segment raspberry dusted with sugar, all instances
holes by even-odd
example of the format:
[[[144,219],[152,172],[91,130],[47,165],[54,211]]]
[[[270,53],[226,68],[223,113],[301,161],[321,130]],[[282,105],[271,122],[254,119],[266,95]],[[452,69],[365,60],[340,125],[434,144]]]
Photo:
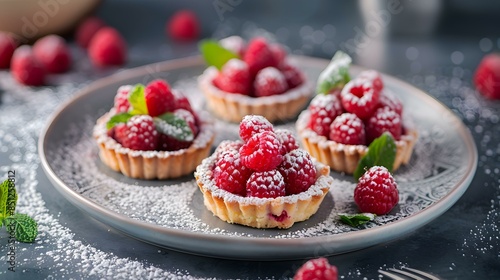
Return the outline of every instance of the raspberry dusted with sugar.
[[[42,64],[36,59],[30,46],[25,45],[16,49],[12,57],[11,68],[11,72],[14,78],[19,82],[25,85],[36,86],[43,85],[45,81],[46,71]]]
[[[244,61],[237,59],[231,59],[223,66],[221,71],[218,76],[214,80],[214,84],[220,89],[227,92],[234,93],[239,93],[245,95],[250,94],[251,90],[251,79],[249,70],[248,66]]]
[[[267,119],[262,116],[258,115],[246,115],[240,123],[239,130],[239,135],[242,140],[246,142],[251,138],[254,134],[266,131],[274,132],[273,126]]]
[[[328,260],[325,258],[319,258],[313,259],[308,261],[301,266],[297,271],[293,279],[294,280],[338,280],[338,274],[337,267],[329,264]]]
[[[309,106],[310,116],[308,127],[314,131],[319,135],[323,136],[328,137],[330,130],[330,125],[335,118],[341,114],[342,114],[343,110],[340,102],[336,95],[332,94],[319,94],[314,97]]]
[[[380,73],[374,70],[365,70],[359,74],[357,78],[362,79],[366,79],[372,82],[374,90],[380,92],[384,87],[384,86]]]
[[[284,65],[281,70],[285,78],[289,89],[294,88],[304,83],[304,78],[302,74],[297,67],[291,64],[285,62]]]
[[[200,31],[199,23],[196,14],[189,10],[182,10],[177,12],[176,12],[168,22],[167,27],[167,32],[174,40],[181,41],[192,41],[198,38]]]
[[[273,67],[267,67],[258,72],[254,82],[254,93],[256,97],[270,96],[284,93],[288,88],[288,86],[284,75],[277,69]]]
[[[350,113],[344,113],[337,117],[332,123],[330,127],[330,133],[329,135],[330,139],[338,143],[350,145],[365,145],[366,143],[365,126],[361,119],[354,114]]]
[[[279,172],[275,170],[269,170],[271,171],[254,172],[249,178],[246,185],[247,197],[272,198],[277,198],[275,197],[285,196],[285,184],[283,176]]]
[[[130,108],[130,103],[128,99],[131,91],[133,87],[130,85],[123,85],[125,86],[120,86],[117,91],[117,93],[114,99],[114,107],[117,113],[121,113],[128,112]]]
[[[282,145],[280,151],[281,155],[285,156],[284,155],[294,150],[299,148],[299,146],[296,140],[291,131],[283,129],[278,129],[274,131]]]
[[[134,150],[140,150],[144,151],[155,150],[158,144],[159,135],[155,128],[152,116],[146,115],[135,115],[130,118],[122,129],[116,129],[115,134],[116,140],[120,143],[125,147]]]
[[[215,155],[216,153],[218,160],[222,154],[226,151],[233,150],[238,153],[243,144],[243,142],[239,140],[236,141],[224,140],[218,146],[214,152]]]
[[[223,39],[219,40],[220,45],[224,48],[234,53],[239,55],[240,57],[244,57],[245,49],[246,42],[245,41],[242,37],[234,35]]]
[[[33,51],[35,56],[43,65],[48,72],[53,73],[62,73],[68,71],[71,66],[72,59],[71,56],[70,51],[64,39],[57,35],[48,35],[36,41],[33,47]]]
[[[279,68],[283,67],[284,66],[287,55],[287,53],[286,51],[281,44],[271,44],[270,47],[270,49],[273,55],[276,67]]]
[[[88,53],[90,58],[94,65],[101,67],[112,66],[119,66],[125,63],[127,52],[126,42],[121,35],[117,30],[111,27],[103,27],[95,34],[90,42],[88,49]]]
[[[228,149],[221,152],[216,163],[213,174],[214,179],[218,187],[227,191],[241,196],[245,196],[246,194],[247,181],[253,171],[243,165],[242,165],[239,152],[233,149]]]
[[[388,107],[394,111],[399,115],[402,116],[403,110],[403,105],[400,99],[388,90],[384,90],[386,91],[382,91],[380,96],[378,108],[383,107]]]
[[[267,171],[275,169],[282,161],[282,155],[280,154],[281,144],[274,132],[265,131],[260,133],[255,134],[241,147],[240,152],[243,165],[257,171]]]
[[[145,87],[144,94],[149,115],[153,117],[161,115],[167,112],[173,111],[175,107],[175,98],[173,94],[170,89],[170,86],[163,80],[154,80]]]
[[[348,112],[356,114],[359,118],[364,119],[368,118],[373,112],[378,105],[379,99],[380,91],[376,90],[372,81],[364,78],[356,78],[347,83],[344,87],[341,92],[341,101],[343,106]]]
[[[390,132],[395,140],[400,140],[402,133],[402,125],[401,116],[391,109],[387,107],[383,107],[376,110],[374,114],[370,117],[366,123],[366,135],[368,143],[370,143],[375,139],[382,135],[385,132]]]
[[[379,166],[373,166],[362,176],[361,176],[357,185],[354,191],[354,200],[361,212],[366,212],[378,215],[384,215],[390,212],[399,201],[399,196],[396,182],[390,173],[385,167]]]
[[[270,47],[265,39],[261,37],[258,37],[251,40],[248,45],[244,57],[244,61],[248,64],[251,76],[253,77],[262,69],[268,67],[272,67],[277,66],[273,53]]]
[[[285,179],[286,185],[286,191],[287,195],[291,195],[300,193],[308,190],[311,185],[316,181],[316,168],[309,155],[306,151],[300,149],[296,149],[288,153],[284,156],[282,162],[279,166],[278,169]]]
[[[11,59],[15,50],[17,46],[17,44],[13,37],[7,33],[3,32],[0,31],[0,69],[9,67]]]

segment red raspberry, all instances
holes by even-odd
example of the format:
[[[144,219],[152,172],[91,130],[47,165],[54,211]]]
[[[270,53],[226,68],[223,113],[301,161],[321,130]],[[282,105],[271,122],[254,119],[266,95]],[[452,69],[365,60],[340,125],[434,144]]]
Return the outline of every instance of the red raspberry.
[[[173,15],[168,22],[166,30],[170,37],[178,41],[186,41],[184,42],[192,41],[198,38],[200,31],[199,23],[196,14],[189,10],[180,10]]]
[[[14,78],[19,82],[26,85],[34,86],[38,86],[44,84],[46,73],[45,69],[41,63],[36,59],[30,46],[25,45],[16,49],[12,57],[11,67],[11,71]]]
[[[242,141],[238,140],[237,141],[223,140],[216,149],[214,153],[216,154],[219,159],[221,155],[221,154],[227,151],[232,150],[236,151],[238,154],[240,149],[244,143]]]
[[[284,49],[282,45],[278,44],[272,44],[270,47],[270,49],[273,55],[276,67],[280,69],[285,65],[285,61],[287,54],[286,50]]]
[[[304,82],[304,77],[297,67],[286,62],[282,68],[282,72],[287,82],[288,88],[294,88],[300,85]]]
[[[68,71],[71,66],[72,58],[68,47],[64,39],[57,35],[48,35],[36,41],[33,47],[33,52],[35,56],[42,64],[48,72],[53,73],[62,73]]]
[[[267,171],[275,169],[282,161],[282,155],[280,154],[281,144],[277,138],[275,132],[265,131],[253,135],[240,149],[241,158],[243,165],[256,171]]]
[[[341,101],[344,108],[349,112],[355,114],[362,119],[365,119],[369,117],[377,107],[379,100],[380,91],[375,90],[375,88],[371,80],[360,78],[356,78],[347,83],[344,87],[341,92]]]
[[[383,107],[376,110],[374,114],[370,117],[366,123],[366,132],[367,142],[370,143],[375,139],[381,136],[385,132],[390,132],[395,140],[399,140],[401,138],[402,130],[402,124],[401,117],[396,112],[391,109],[387,107]]]
[[[336,117],[343,113],[342,107],[340,102],[336,95],[332,94],[319,94],[314,97],[309,106],[308,109],[310,113],[310,117],[308,127],[319,135],[323,136],[328,137],[330,132],[330,125]]]
[[[485,56],[481,61],[474,75],[474,82],[476,87],[478,91],[486,97],[492,99],[500,99],[500,54],[496,53],[492,53]]]
[[[280,151],[281,155],[285,156],[284,155],[294,150],[299,148],[299,146],[294,136],[291,131],[283,129],[279,129],[275,130],[275,132],[276,136],[277,134],[278,139],[282,145]]]
[[[247,115],[241,120],[239,128],[239,135],[242,140],[246,142],[255,134],[260,132],[269,131],[274,132],[273,126],[265,117],[258,115]]]
[[[194,113],[190,102],[189,100],[181,91],[172,89],[172,93],[174,97],[175,101],[175,109],[184,109],[190,112],[194,115],[193,113]]]
[[[362,72],[361,72],[357,78],[364,79],[366,79],[372,82],[374,89],[379,92],[384,88],[384,85],[380,73],[374,70],[366,70]]]
[[[250,169],[242,165],[240,155],[238,151],[233,149],[227,149],[229,150],[222,151],[217,160],[214,170],[213,176],[217,186],[220,188],[232,193],[242,196],[246,196],[246,189],[247,181],[253,171]]]
[[[85,49],[87,49],[93,36],[103,27],[107,26],[106,25],[102,20],[96,17],[89,17],[79,24],[76,31],[75,36],[76,43],[80,46]]]
[[[199,132],[199,129],[196,124],[196,120],[194,116],[188,111],[184,109],[177,109],[173,111],[174,115],[180,118],[184,119],[189,126],[193,134],[193,139],[186,140],[182,140],[176,139],[170,136],[160,133],[160,136],[158,148],[159,150],[170,151],[174,151],[190,147],[193,142],[193,140]]]
[[[329,138],[335,142],[350,145],[366,145],[365,127],[361,119],[354,114],[350,113],[344,113],[337,117],[332,123],[330,127],[330,131]]]
[[[378,215],[383,215],[388,213],[392,210],[394,206],[398,204],[399,196],[396,182],[386,167],[378,166],[373,166],[361,176],[357,185],[354,191],[354,200],[361,212],[366,212]]]
[[[377,108],[384,107],[388,107],[393,110],[401,116],[402,116],[403,110],[403,105],[400,99],[388,90],[384,90],[386,91],[382,91],[380,96],[379,103],[377,107]]]
[[[283,176],[276,170],[269,170],[271,171],[256,172],[252,173],[246,184],[247,197],[272,198],[277,198],[275,197],[285,196],[285,184]]]
[[[244,61],[248,64],[251,76],[254,77],[262,69],[269,67],[273,67],[277,66],[277,65],[272,52],[266,40],[262,37],[258,37],[251,40],[248,45],[244,57]]]
[[[313,259],[308,261],[301,266],[297,271],[293,279],[294,280],[338,280],[338,274],[337,267],[329,264],[328,260],[325,258],[319,258]]]
[[[268,67],[263,69],[258,72],[254,82],[254,93],[256,97],[270,96],[284,93],[288,88],[287,84],[286,79],[282,73],[277,69],[273,67]]]
[[[148,84],[145,88],[144,94],[148,110],[148,114],[153,117],[161,115],[167,112],[172,112],[175,107],[175,98],[172,92],[171,92],[169,84],[163,80],[158,79],[153,81]]]
[[[234,53],[239,55],[240,57],[244,57],[245,50],[245,46],[246,44],[244,39],[243,39],[239,36],[231,36],[220,40],[219,42],[222,47]]]
[[[103,27],[94,35],[90,42],[88,49],[88,53],[90,58],[94,65],[101,67],[109,66],[114,65],[119,66],[125,63],[126,58],[127,54],[126,46],[126,42],[117,30],[111,27]]]
[[[123,85],[125,86],[120,86],[117,91],[117,93],[114,99],[114,107],[117,113],[121,113],[128,112],[130,105],[128,98],[129,98],[129,94],[132,88],[132,86],[128,85]]]
[[[221,71],[218,76],[214,80],[214,84],[219,88],[224,91],[232,93],[239,93],[245,95],[249,95],[251,90],[251,82],[249,69],[247,64],[239,59],[231,59],[223,66]]]
[[[6,33],[2,32],[0,32],[0,69],[4,69],[9,68],[10,62],[14,52],[17,46],[17,44],[13,37]]]
[[[314,164],[309,154],[305,151],[301,149],[296,149],[284,155],[282,163],[279,165],[278,169],[285,179],[286,185],[286,191],[287,195],[291,195],[300,193],[308,190],[311,185],[316,181],[316,169]]]
[[[128,136],[127,132],[127,127],[126,123],[120,123],[116,125],[115,125],[112,129],[108,130],[108,136],[112,137],[113,138],[119,143],[123,146],[123,142]]]
[[[134,150],[143,150],[141,151],[155,150],[158,144],[159,134],[156,130],[154,125],[153,118],[148,115],[136,115],[131,118],[127,121],[125,128],[115,130],[115,136],[120,143],[125,147]]]

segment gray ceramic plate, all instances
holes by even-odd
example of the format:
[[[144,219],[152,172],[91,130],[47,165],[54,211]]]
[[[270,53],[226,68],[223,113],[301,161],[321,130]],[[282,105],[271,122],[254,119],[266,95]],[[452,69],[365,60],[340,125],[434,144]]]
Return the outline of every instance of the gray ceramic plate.
[[[417,88],[389,76],[383,76],[385,85],[402,99],[407,116],[411,116],[420,134],[411,162],[396,172],[395,177],[399,183],[400,203],[387,215],[377,217],[375,221],[360,228],[352,228],[339,222],[338,212],[353,213],[357,212],[352,196],[355,184],[350,176],[332,173],[335,183],[316,214],[311,219],[294,225],[291,229],[283,230],[272,229],[262,230],[226,223],[213,216],[203,205],[203,199],[191,175],[176,180],[156,181],[133,180],[111,170],[102,164],[97,155],[97,147],[91,136],[92,128],[97,118],[110,108],[117,88],[124,84],[146,83],[157,78],[167,79],[175,88],[182,89],[197,109],[205,108],[204,100],[196,85],[196,78],[205,68],[199,56],[155,64],[122,72],[96,82],[84,89],[55,113],[40,137],[39,150],[43,168],[55,187],[72,203],[96,219],[140,240],[171,249],[199,255],[236,259],[273,260],[302,258],[344,253],[392,240],[409,233],[431,221],[442,214],[454,204],[466,190],[475,172],[477,163],[477,151],[471,135],[459,119],[447,108]],[[327,60],[303,57],[294,57],[313,82],[328,63]],[[238,126],[217,120],[216,127],[218,135],[213,147],[224,139],[236,139],[238,134]],[[294,120],[277,126],[294,129]],[[351,70],[354,75],[364,69],[353,66]]]

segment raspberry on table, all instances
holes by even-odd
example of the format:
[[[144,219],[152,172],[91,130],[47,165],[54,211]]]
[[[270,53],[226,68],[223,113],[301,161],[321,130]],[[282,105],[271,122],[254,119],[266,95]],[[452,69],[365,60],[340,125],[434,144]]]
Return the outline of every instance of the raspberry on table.
[[[244,61],[248,64],[251,76],[254,77],[262,69],[269,67],[276,67],[277,65],[270,47],[265,39],[261,37],[256,37],[249,42],[246,49],[244,57]]]
[[[278,139],[281,143],[281,147],[280,152],[283,156],[288,153],[294,150],[299,148],[299,146],[296,139],[290,130],[282,129],[278,129],[274,131],[276,135],[277,135]]]
[[[251,79],[249,69],[247,64],[243,61],[239,59],[231,59],[225,63],[221,70],[219,74],[214,80],[214,85],[220,89],[227,92],[234,93],[239,93],[245,95],[249,95],[251,91]]]
[[[0,32],[0,69],[4,69],[9,68],[12,57],[15,50],[17,46],[16,42],[12,36],[6,33],[2,32]]]
[[[363,121],[358,117],[354,114],[350,113],[344,113],[339,116],[331,123],[330,130],[329,139],[334,141],[338,143],[350,145],[365,145],[366,143],[365,127]]]
[[[474,83],[477,89],[481,94],[490,99],[500,99],[500,54],[496,53],[492,53],[485,56],[481,61],[475,72],[474,77]]]
[[[354,191],[354,200],[361,212],[372,213],[378,215],[384,215],[390,212],[399,201],[399,195],[397,187],[397,184],[387,168],[380,166],[373,166],[361,176],[357,185]]]
[[[276,170],[272,170],[268,171],[264,171],[260,172],[259,171],[252,173],[247,182],[246,187],[246,192],[248,197],[270,198],[274,198],[282,196],[285,196],[285,184],[283,176]]]
[[[167,23],[166,30],[169,36],[175,40],[180,41],[192,41],[198,38],[200,31],[200,25],[197,17],[195,13],[189,10],[180,10],[173,15]]]
[[[121,143],[123,147],[129,148],[133,150],[141,150],[143,151],[156,150],[158,143],[159,137],[159,133],[156,131],[152,116],[147,115],[135,115],[129,119],[124,127],[119,128],[115,130],[115,137],[117,137],[117,141]]]
[[[268,131],[254,134],[240,149],[241,158],[243,165],[256,171],[267,171],[275,169],[282,161],[282,156],[280,152],[281,144],[274,132]]]
[[[255,134],[266,131],[274,132],[273,126],[265,117],[258,115],[247,115],[241,120],[239,127],[239,135],[242,140],[246,142]]]
[[[278,169],[285,179],[286,185],[286,191],[287,195],[291,195],[300,193],[308,190],[311,185],[313,185],[316,180],[316,169],[314,164],[311,158],[308,153],[304,150],[300,149],[296,149],[284,155],[282,163],[279,165]]]
[[[338,274],[337,267],[329,264],[328,260],[325,258],[319,258],[313,259],[308,261],[301,266],[297,271],[293,279],[296,280],[338,280]]]
[[[23,45],[15,50],[12,57],[11,68],[11,72],[14,78],[19,82],[25,85],[36,86],[44,85],[45,81],[46,71],[42,64],[36,58],[33,52],[31,47],[27,45]]]
[[[256,76],[254,82],[254,93],[256,97],[270,96],[274,95],[278,95],[284,93],[288,89],[288,85],[285,76],[277,69],[273,67],[268,67],[259,71]]]
[[[213,177],[218,187],[234,194],[242,196],[246,196],[247,181],[253,171],[242,164],[238,150],[232,149],[226,149],[220,153],[213,172]]]
[[[128,112],[130,108],[130,104],[128,99],[131,91],[133,87],[130,85],[123,85],[118,88],[117,93],[115,96],[114,101],[114,107],[117,113],[121,113]]]
[[[70,69],[72,61],[70,51],[64,39],[57,35],[48,35],[44,37],[37,40],[33,46],[33,52],[35,56],[42,64],[48,72],[53,73],[62,73],[67,71]]]
[[[383,91],[382,91],[380,96],[379,103],[377,107],[377,108],[384,107],[388,107],[393,110],[399,115],[402,116],[403,112],[403,105],[401,100],[395,95],[391,92],[387,90]]]
[[[341,92],[341,100],[342,104],[346,111],[356,114],[359,118],[364,119],[368,118],[371,115],[378,105],[380,92],[375,89],[373,82],[367,79],[363,78],[356,78],[347,83],[344,87]]]
[[[111,27],[103,27],[97,31],[97,32],[92,38],[89,44],[88,51],[89,56],[94,65],[101,67],[112,66],[119,66],[124,64],[127,56],[127,49],[125,41],[119,32],[115,29]]]
[[[375,139],[381,136],[385,132],[390,132],[395,140],[400,140],[403,131],[402,127],[402,123],[401,116],[394,111],[388,107],[383,107],[376,110],[374,114],[367,120],[366,125],[366,132],[367,142],[370,143]]]
[[[220,45],[224,48],[234,53],[239,55],[240,57],[244,57],[245,49],[246,42],[245,41],[242,37],[235,35],[219,40]]]
[[[290,89],[294,88],[304,83],[304,78],[303,76],[297,67],[289,63],[285,62],[281,69],[282,72],[285,77],[287,84]]]
[[[164,80],[158,79],[151,82],[145,87],[144,94],[149,115],[153,117],[161,115],[167,112],[173,111],[175,107],[175,98],[169,86]]]
[[[102,28],[106,26],[106,24],[100,18],[96,17],[89,17],[79,24],[75,33],[75,39],[77,44],[83,48],[87,49],[94,35]]]
[[[343,110],[339,98],[334,94],[319,94],[314,97],[309,106],[308,109],[310,113],[310,117],[308,127],[319,135],[323,136],[328,137],[330,132],[330,126],[334,119],[338,116],[343,113]]]

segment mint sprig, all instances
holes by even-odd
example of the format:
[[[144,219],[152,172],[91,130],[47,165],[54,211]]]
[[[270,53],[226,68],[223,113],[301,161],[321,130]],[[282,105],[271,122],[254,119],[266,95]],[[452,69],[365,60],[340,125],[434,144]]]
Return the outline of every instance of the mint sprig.
[[[347,214],[339,214],[340,220],[344,223],[350,226],[354,227],[358,227],[371,221],[376,217],[376,215],[371,213],[363,213],[359,214],[355,214],[353,215]]]
[[[126,123],[133,115],[130,113],[122,113],[112,116],[106,124],[106,127],[108,130],[120,123]]]
[[[357,167],[353,174],[354,178],[357,180],[363,175],[365,171],[374,166],[382,166],[386,167],[391,173],[392,171],[396,155],[397,148],[394,139],[390,133],[386,132],[377,138],[369,145],[367,154],[364,155],[359,162]]]
[[[188,124],[184,119],[179,117],[172,113],[166,113],[154,118],[154,123],[157,130],[162,133],[169,136],[181,141],[191,141],[195,138],[193,132]]]
[[[328,94],[331,90],[336,89],[341,89],[346,83],[350,81],[350,76],[348,71],[350,65],[352,61],[351,57],[347,54],[341,51],[337,51],[333,57],[330,63],[320,74],[318,78],[317,85],[317,93],[322,94]]]
[[[235,58],[239,58],[239,55],[221,46],[219,42],[214,40],[203,40],[199,45],[200,51],[205,61],[208,65],[213,66],[220,70],[225,63],[231,59]]]
[[[129,94],[129,98],[128,98],[131,108],[128,112],[133,115],[137,115],[141,114],[146,115],[148,114],[148,110],[145,98],[145,86],[142,84],[136,84]]]
[[[8,232],[21,242],[33,242],[38,234],[38,227],[36,221],[27,215],[25,214],[14,213],[16,207],[18,196],[14,183],[9,180],[5,180],[0,186],[0,226],[6,226]]]

